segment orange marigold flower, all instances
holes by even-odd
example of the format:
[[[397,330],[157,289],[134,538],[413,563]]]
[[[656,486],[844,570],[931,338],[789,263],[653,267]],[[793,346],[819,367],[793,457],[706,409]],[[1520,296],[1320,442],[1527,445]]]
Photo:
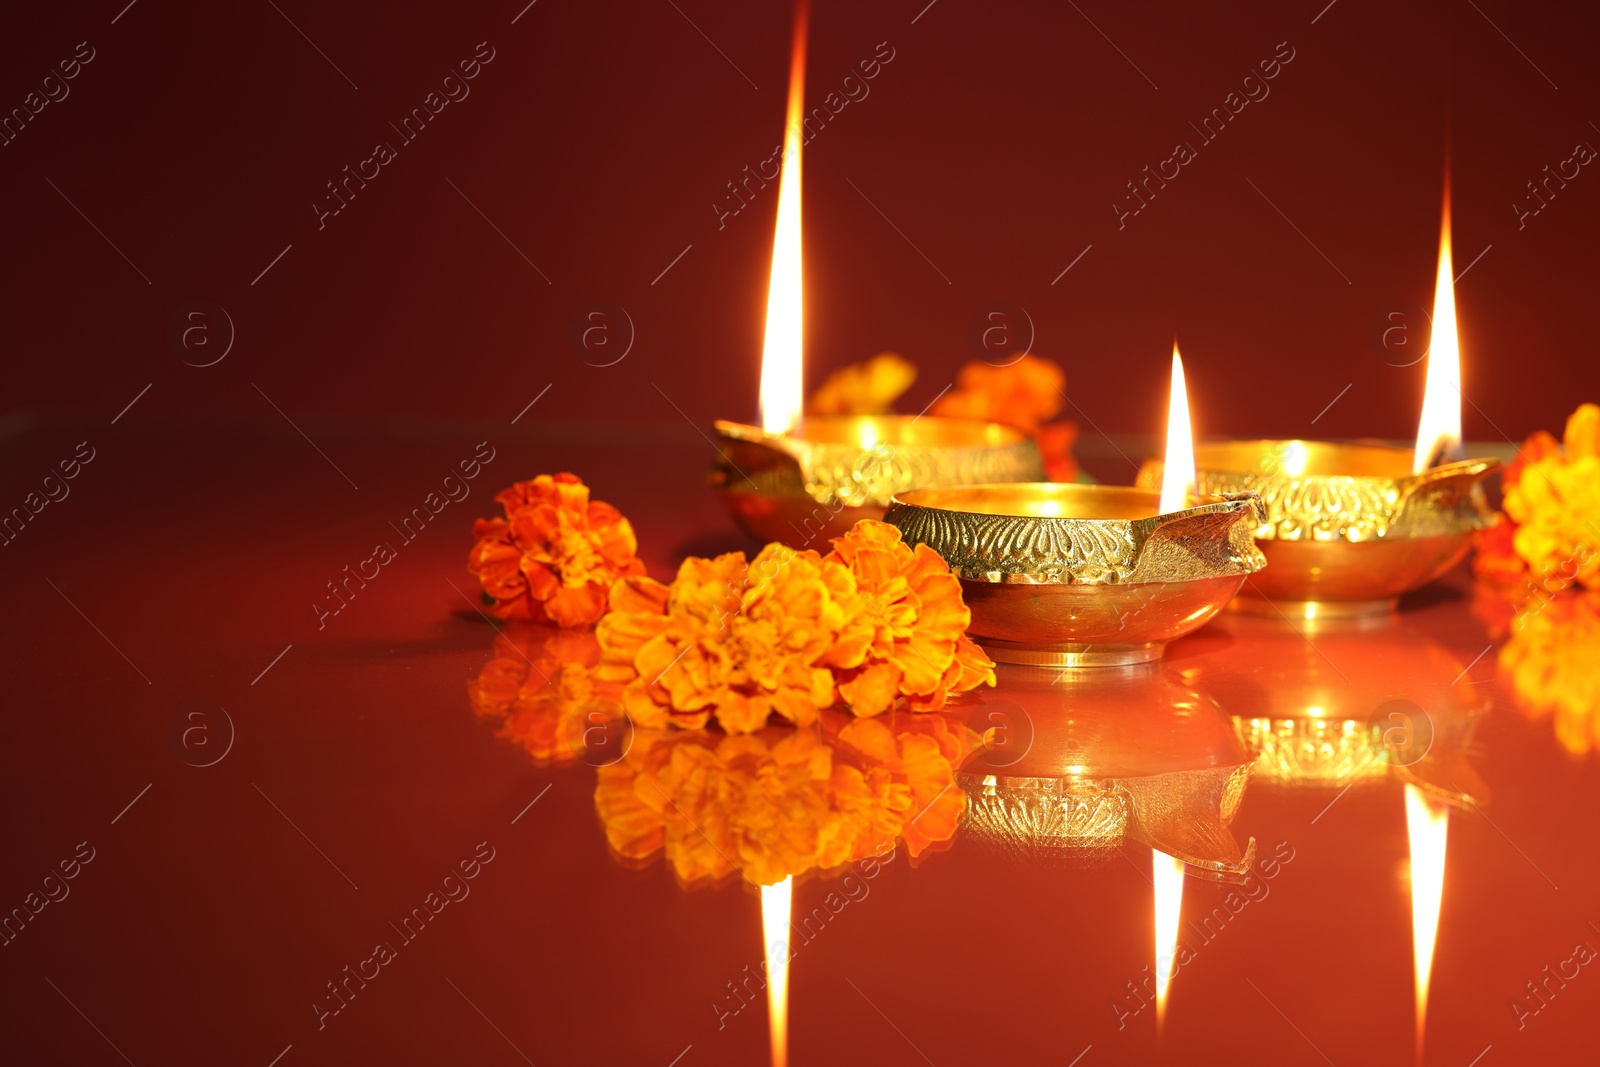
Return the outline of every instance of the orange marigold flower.
[[[1476,538],[1480,554],[1473,564],[1478,576],[1496,580],[1527,578],[1530,593],[1551,594],[1576,584],[1592,590],[1600,589],[1600,405],[1584,404],[1568,419],[1562,447],[1547,434],[1536,433],[1523,445],[1521,456],[1509,466],[1503,480],[1505,519]]]
[[[837,540],[829,558],[842,562],[854,576],[856,588],[867,609],[861,614],[874,628],[865,657],[839,673],[839,693],[858,716],[875,716],[891,709],[900,695],[906,697],[912,710],[936,710],[943,707],[949,694],[994,683],[993,663],[964,635],[971,615],[963,600],[960,583],[941,556],[923,544],[911,549],[901,539],[900,530],[886,523],[863,519]]]
[[[499,720],[497,735],[519,744],[537,761],[567,761],[583,753],[587,732],[596,724],[621,718],[621,686],[602,681],[593,670],[599,658],[599,645],[591,633],[556,630],[548,627],[514,624],[495,638],[493,656],[468,686],[469,702],[478,716]]]
[[[1047,479],[1058,482],[1072,482],[1078,479],[1080,468],[1072,451],[1078,435],[1077,423],[1063,420],[1041,426],[1034,433],[1035,442],[1041,454]]]
[[[1065,376],[1061,366],[1050,360],[1028,354],[1012,364],[997,367],[980,361],[969,362],[959,372],[955,388],[938,399],[929,410],[929,414],[1002,422],[1018,427],[1033,436],[1043,458],[1047,476],[1056,481],[1074,481],[1080,470],[1071,451],[1079,431],[1075,423],[1065,420],[1049,423],[1063,408]]]
[[[475,521],[473,533],[477,541],[469,557],[469,569],[478,577],[486,594],[495,601],[490,611],[499,618],[554,622],[563,627],[582,628],[594,624],[605,611],[608,591],[617,579],[644,574],[644,564],[636,557],[637,543],[629,522],[610,504],[590,500],[588,487],[574,474],[561,473],[514,484],[494,498],[504,507],[505,517]]]
[[[806,413],[820,416],[885,414],[891,411],[894,403],[913,383],[917,375],[916,366],[895,353],[882,353],[863,362],[848,365],[830,374],[805,403]]]
[[[1066,375],[1056,362],[1028,354],[1015,362],[1002,366],[996,366],[980,361],[969,362],[959,371],[954,388],[936,400],[929,410],[929,414],[1004,422],[1032,433],[1062,410]]]
[[[818,711],[836,702],[832,669],[858,666],[872,637],[872,627],[856,607],[855,581],[847,568],[816,553],[771,543],[747,565],[741,553],[710,559],[686,558],[670,587],[643,578],[621,581],[612,589],[611,610],[598,629],[604,677],[626,683],[624,704],[638,726],[649,729],[671,724],[692,728],[703,726],[713,715],[729,733],[748,733],[763,727],[772,713],[801,726],[814,722]]]

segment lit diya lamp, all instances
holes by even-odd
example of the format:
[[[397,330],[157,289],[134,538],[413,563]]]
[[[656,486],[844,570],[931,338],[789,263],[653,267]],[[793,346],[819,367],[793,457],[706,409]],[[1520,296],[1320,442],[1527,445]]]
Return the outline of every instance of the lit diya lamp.
[[[863,518],[881,519],[895,492],[924,486],[1037,480],[1044,476],[1041,457],[1031,438],[1019,429],[998,423],[932,416],[804,416],[801,220],[801,159],[806,26],[803,0],[797,12],[762,361],[759,427],[720,420],[714,424],[718,457],[707,477],[736,521],[757,540],[783,542],[797,548],[822,547]]]
[[[960,578],[972,619],[968,634],[997,662],[1068,667],[1127,665],[1161,658],[1167,643],[1199,628],[1233,598],[1246,578],[1267,564],[1251,535],[1266,517],[1253,490],[1194,498],[1193,447],[1181,359],[1174,345],[1165,471],[1160,490],[1058,483],[978,484],[897,493],[886,517],[910,544],[927,544],[940,554]]]
[[[1440,462],[1461,452],[1461,366],[1453,287],[1448,188],[1445,199],[1423,407],[1415,448],[1294,440],[1221,441],[1201,444],[1197,450],[1198,488],[1202,493],[1260,492],[1267,516],[1255,533],[1272,567],[1262,576],[1251,580],[1232,603],[1233,609],[1306,619],[1386,613],[1395,609],[1398,596],[1433,581],[1459,563],[1469,550],[1472,534],[1492,521],[1480,483],[1500,465],[1492,458]],[[1151,460],[1140,470],[1139,485],[1157,485],[1163,477],[1161,462]]]

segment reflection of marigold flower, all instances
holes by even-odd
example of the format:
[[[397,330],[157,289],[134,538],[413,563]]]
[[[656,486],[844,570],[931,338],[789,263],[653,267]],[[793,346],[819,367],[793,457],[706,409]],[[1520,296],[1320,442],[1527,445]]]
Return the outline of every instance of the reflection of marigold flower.
[[[1499,665],[1509,676],[1522,710],[1534,717],[1553,715],[1556,735],[1563,746],[1577,756],[1600,747],[1600,659],[1594,652],[1600,645],[1600,596],[1568,594],[1530,604],[1513,622],[1511,640],[1500,650]]]
[[[885,852],[902,836],[913,856],[952,838],[966,802],[961,790],[952,788],[955,764],[971,746],[960,731],[936,716],[917,716],[915,726],[882,720],[851,721],[832,711],[823,715],[820,729],[766,728],[752,734],[729,736],[700,731],[640,731],[626,759],[600,769],[594,800],[611,846],[619,855],[639,861],[663,850],[679,879],[688,884],[725,877],[738,871],[755,884],[770,885],[814,869],[826,870]]]
[[[589,489],[574,474],[562,473],[515,484],[495,497],[505,510],[505,519],[476,520],[473,532],[477,541],[469,558],[469,569],[478,576],[485,592],[496,601],[490,610],[499,618],[554,622],[565,627],[591,626],[605,610],[607,592],[615,580],[644,573],[644,564],[635,557],[637,546],[631,524],[611,505],[589,499]]]
[[[1553,593],[1577,583],[1588,589],[1600,589],[1600,449],[1600,405],[1584,404],[1568,420],[1562,445],[1542,431],[1531,436],[1503,475],[1504,514],[1496,525],[1478,535],[1474,569],[1480,577],[1503,582],[1525,579],[1539,592]]]
[[[887,523],[865,520],[857,523],[845,536],[835,540],[831,557],[843,562],[855,576],[857,589],[867,608],[865,614],[874,629],[870,651],[860,665],[840,672],[839,693],[857,715],[874,716],[890,709],[899,696],[908,697],[912,710],[934,710],[943,707],[948,693],[994,683],[993,663],[964,635],[971,615],[962,598],[960,583],[943,559],[925,544],[910,548],[902,542],[900,531]]]
[[[599,645],[592,634],[516,624],[496,636],[493,656],[468,687],[469,700],[477,715],[499,720],[498,736],[517,742],[536,760],[565,761],[578,755],[583,749],[586,729],[621,716],[621,687],[598,679],[593,669],[599,658]]]
[[[824,416],[872,415],[890,412],[895,401],[906,391],[916,378],[917,370],[912,363],[893,353],[883,353],[863,362],[848,365],[830,374],[806,402],[805,413]]]
[[[848,569],[815,553],[770,543],[749,565],[738,552],[710,560],[686,558],[671,586],[640,577],[621,582],[612,591],[612,609],[598,629],[606,678],[627,683],[624,704],[639,727],[703,726],[713,713],[729,732],[749,732],[764,726],[773,712],[800,726],[814,722],[817,711],[835,703],[834,679],[829,668],[859,665],[872,631],[857,609],[855,583]]]
[[[1063,409],[1065,380],[1063,369],[1052,360],[1028,355],[1006,366],[995,366],[979,361],[969,362],[959,372],[955,388],[940,397],[929,409],[929,414],[1003,422],[1014,425],[1035,437],[1051,478],[1060,481],[1072,480],[1079,469],[1070,451],[1078,430],[1073,422],[1046,423]]]

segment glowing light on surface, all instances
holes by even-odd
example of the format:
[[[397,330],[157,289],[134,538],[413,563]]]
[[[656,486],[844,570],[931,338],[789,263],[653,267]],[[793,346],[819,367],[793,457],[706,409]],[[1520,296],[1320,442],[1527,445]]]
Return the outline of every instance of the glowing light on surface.
[[[786,119],[783,160],[779,182],[776,223],[767,304],[760,391],[762,430],[772,434],[788,434],[799,422],[803,404],[803,363],[801,213],[801,159],[803,95],[807,26],[807,0],[800,0],[797,8]]]
[[[787,1004],[788,998],[789,932],[793,891],[792,877],[776,884],[761,887],[762,922],[765,951],[771,1058],[772,1067],[787,1067]]]
[[[1182,861],[1159,851],[1152,850],[1154,897],[1155,991],[1158,1033],[1163,1027],[1170,983],[1175,970],[1182,902],[1185,866]]]
[[[1175,341],[1173,355],[1163,476],[1159,508],[1162,515],[1184,509],[1196,482],[1193,442],[1185,379],[1181,358]]]
[[[1444,202],[1435,296],[1433,305],[1431,341],[1427,361],[1425,392],[1413,460],[1413,474],[1426,470],[1438,455],[1455,451],[1461,443],[1461,364],[1454,292],[1449,191],[1447,185]]]
[[[1287,443],[1282,451],[1281,467],[1284,473],[1291,477],[1298,477],[1304,474],[1307,468],[1309,460],[1309,452],[1304,443],[1299,441],[1295,441]]]
[[[1404,789],[1409,843],[1412,917],[1415,976],[1415,1012],[1416,1046],[1419,1063],[1422,1049],[1431,973],[1443,894],[1449,807],[1429,799],[1415,785],[1407,784]]]

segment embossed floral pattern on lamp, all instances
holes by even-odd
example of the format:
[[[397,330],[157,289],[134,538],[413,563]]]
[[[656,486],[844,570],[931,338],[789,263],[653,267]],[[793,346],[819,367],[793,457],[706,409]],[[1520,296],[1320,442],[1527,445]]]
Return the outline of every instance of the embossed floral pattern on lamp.
[[[931,416],[803,417],[803,345],[801,253],[801,152],[804,36],[798,33],[789,90],[784,159],[780,179],[763,351],[759,427],[719,420],[714,425],[718,457],[706,478],[738,524],[759,541],[779,541],[796,548],[819,547],[848,530],[859,518],[881,519],[894,492],[929,485],[1035,480],[1045,476],[1037,447],[1022,431],[997,423]]]
[[[1232,608],[1266,614],[1303,618],[1381,614],[1395,609],[1399,595],[1431,582],[1459,563],[1469,550],[1473,533],[1489,524],[1491,516],[1479,484],[1500,465],[1495,459],[1470,459],[1434,465],[1441,456],[1460,450],[1461,365],[1456,326],[1447,195],[1444,213],[1424,403],[1415,449],[1299,440],[1203,442],[1196,450],[1198,489],[1201,493],[1259,492],[1267,515],[1255,532],[1271,568],[1247,583]],[[1160,484],[1163,465],[1152,459],[1140,469],[1139,485]]]
[[[1265,518],[1255,493],[1193,499],[1192,447],[1181,363],[1175,346],[1167,457],[1170,472],[1159,494],[1145,489],[1052,483],[964,486],[899,493],[885,519],[900,528],[907,544],[926,544],[942,555],[959,576],[972,617],[969,634],[996,662],[1081,667],[1124,665],[1161,658],[1167,643],[1200,627],[1226,605],[1247,577],[1266,565],[1250,534]]]

